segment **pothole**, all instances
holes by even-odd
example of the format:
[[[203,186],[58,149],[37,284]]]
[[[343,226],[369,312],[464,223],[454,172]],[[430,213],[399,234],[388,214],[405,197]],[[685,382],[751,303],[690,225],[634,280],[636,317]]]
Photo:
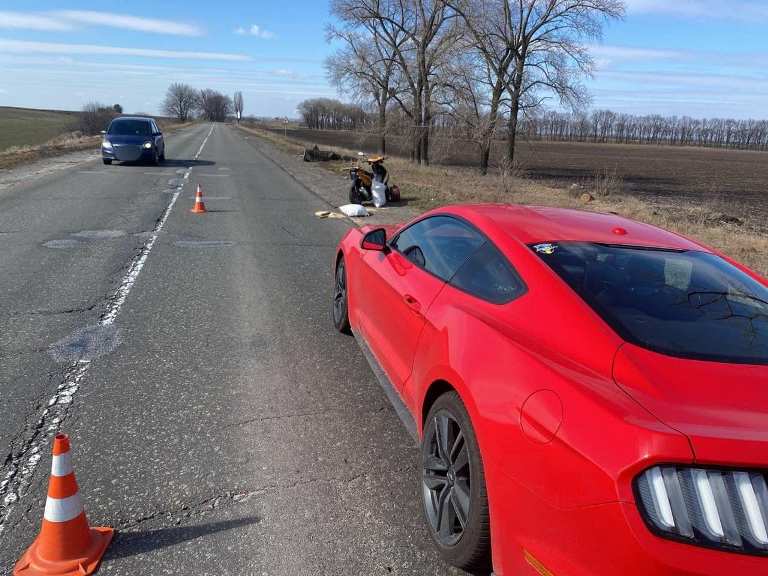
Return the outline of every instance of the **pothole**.
[[[49,346],[49,353],[58,363],[70,363],[80,361],[89,361],[113,352],[120,343],[120,330],[112,323],[111,325],[102,325],[88,326],[77,330],[70,335]]]
[[[126,232],[122,230],[84,230],[71,235],[80,238],[100,240],[101,239],[112,239],[126,236]]]
[[[230,241],[216,240],[180,240],[173,243],[178,247],[191,248],[222,247],[233,246],[234,242]]]
[[[57,240],[51,240],[43,243],[43,246],[50,248],[59,249],[69,249],[77,247],[83,243],[78,240],[74,239],[59,239]]]

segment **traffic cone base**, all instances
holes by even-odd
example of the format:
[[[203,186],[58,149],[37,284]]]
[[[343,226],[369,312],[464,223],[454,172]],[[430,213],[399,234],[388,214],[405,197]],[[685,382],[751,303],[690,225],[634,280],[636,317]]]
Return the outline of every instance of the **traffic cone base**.
[[[113,538],[114,530],[108,527],[90,527],[90,534],[91,544],[84,557],[66,560],[53,560],[43,557],[40,552],[40,548],[37,539],[16,564],[12,576],[85,576],[95,573],[109,544]]]
[[[13,576],[85,576],[95,573],[114,534],[112,527],[89,527],[72,466],[69,438],[63,434],[57,434],[54,439],[51,472],[46,503],[40,533],[13,568]]]

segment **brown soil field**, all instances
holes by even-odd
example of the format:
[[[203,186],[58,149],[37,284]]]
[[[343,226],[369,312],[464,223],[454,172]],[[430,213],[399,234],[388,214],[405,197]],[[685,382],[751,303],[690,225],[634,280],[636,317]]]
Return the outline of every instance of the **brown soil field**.
[[[540,180],[553,187],[568,187],[576,183],[590,188],[597,172],[616,174],[623,193],[653,201],[689,202],[693,205],[721,211],[740,218],[761,219],[768,225],[768,153],[762,152],[667,146],[520,141],[518,149],[519,171],[531,179]],[[299,128],[288,128],[288,138],[316,143],[320,146],[332,146],[371,152],[377,151],[378,141],[375,135],[345,131],[322,131]],[[433,163],[471,167],[477,165],[478,152],[475,143],[434,138],[433,143]],[[389,153],[398,156],[408,155],[402,139],[392,137],[388,142]],[[492,159],[503,158],[505,142],[496,142]],[[283,134],[283,129],[272,129],[278,133]]]

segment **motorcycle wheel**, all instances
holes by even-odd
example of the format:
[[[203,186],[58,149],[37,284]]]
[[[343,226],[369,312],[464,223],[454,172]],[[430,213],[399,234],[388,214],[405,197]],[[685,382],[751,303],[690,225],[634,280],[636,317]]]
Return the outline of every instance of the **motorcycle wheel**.
[[[353,183],[350,189],[349,194],[349,202],[352,204],[361,204],[361,196],[357,184]]]

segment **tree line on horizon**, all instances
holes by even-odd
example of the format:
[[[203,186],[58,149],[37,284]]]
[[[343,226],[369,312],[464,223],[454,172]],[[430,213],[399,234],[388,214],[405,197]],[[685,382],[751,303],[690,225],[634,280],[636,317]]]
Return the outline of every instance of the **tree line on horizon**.
[[[168,87],[162,106],[163,112],[170,117],[174,118],[180,122],[185,122],[192,118],[197,117],[210,121],[222,122],[234,114],[239,121],[243,111],[243,97],[241,92],[235,92],[234,98],[212,89],[206,89],[198,90],[189,85],[182,83],[173,83]]]
[[[529,140],[573,142],[691,146],[762,151],[768,150],[768,120],[716,118],[699,118],[671,115],[638,115],[602,109],[591,111],[569,111],[533,110],[524,115],[517,124],[518,136]],[[302,101],[297,108],[302,124],[311,129],[330,130],[362,130],[375,133],[378,129],[376,114],[363,106],[328,98],[315,98]],[[472,128],[449,114],[437,114],[430,131],[435,135],[472,142],[475,135]],[[407,118],[394,106],[390,106],[386,130],[390,136],[401,136],[407,133]]]

